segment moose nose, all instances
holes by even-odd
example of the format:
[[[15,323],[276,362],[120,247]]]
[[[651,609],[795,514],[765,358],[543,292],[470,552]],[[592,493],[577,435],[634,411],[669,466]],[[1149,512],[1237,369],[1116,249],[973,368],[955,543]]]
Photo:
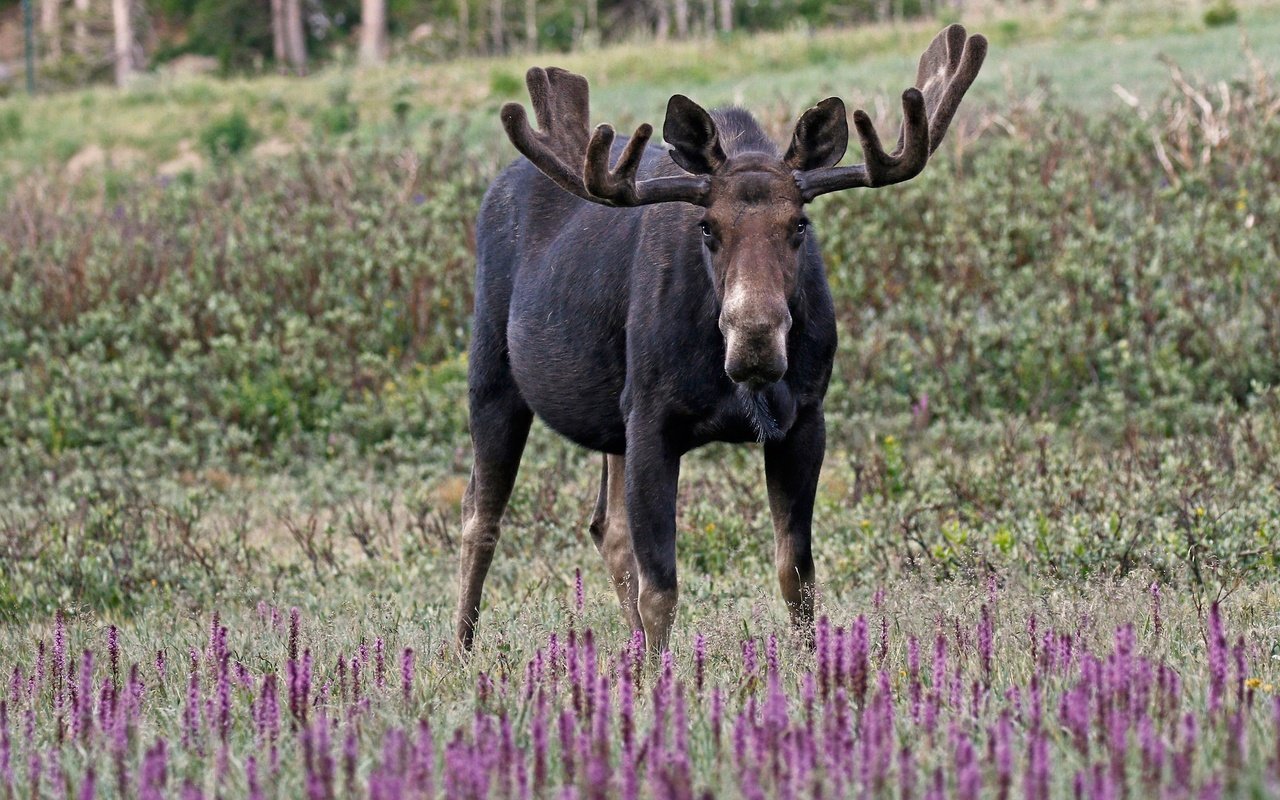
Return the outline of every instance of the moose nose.
[[[791,325],[790,315],[784,310],[782,318],[775,321],[760,319],[741,321],[721,318],[721,328],[725,336],[726,348],[725,372],[734,382],[745,384],[755,390],[781,379],[787,369],[786,337]]]
[[[725,369],[728,376],[736,383],[744,384],[755,391],[781,379],[787,368],[785,352],[760,359],[727,357]]]

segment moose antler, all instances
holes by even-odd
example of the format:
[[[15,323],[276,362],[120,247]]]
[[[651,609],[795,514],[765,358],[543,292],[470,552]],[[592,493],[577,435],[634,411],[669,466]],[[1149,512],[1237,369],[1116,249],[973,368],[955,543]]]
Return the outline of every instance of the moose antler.
[[[683,175],[637,180],[636,174],[652,132],[652,125],[642,124],[628,142],[614,167],[610,169],[609,158],[616,131],[608,124],[600,125],[588,136],[589,108],[589,86],[586,78],[558,68],[545,69],[534,67],[527,71],[526,81],[540,131],[531,129],[524,106],[514,102],[506,103],[500,112],[504,128],[517,150],[560,187],[583,199],[607,206],[626,207],[673,201],[681,201],[700,205],[706,203],[710,182],[707,176]]]
[[[987,52],[987,40],[981,35],[967,36],[965,27],[954,23],[938,34],[921,56],[914,87],[906,90],[902,97],[904,121],[897,148],[891,153],[885,153],[869,115],[859,108],[852,117],[862,145],[865,163],[846,167],[828,167],[796,172],[796,179],[805,203],[823,194],[850,188],[885,186],[911,179],[921,172],[932,154],[941,142],[964,95],[977,76]]]

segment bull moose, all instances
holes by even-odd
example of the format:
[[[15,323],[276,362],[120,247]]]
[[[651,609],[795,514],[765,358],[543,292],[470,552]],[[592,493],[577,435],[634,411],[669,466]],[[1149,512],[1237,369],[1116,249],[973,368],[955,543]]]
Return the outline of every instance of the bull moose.
[[[643,631],[650,655],[666,649],[677,603],[676,502],[681,455],[712,441],[761,442],[775,538],[777,576],[794,626],[812,636],[814,608],[811,520],[825,444],[823,404],[836,346],[834,311],[818,241],[804,207],[817,196],[845,189],[888,186],[920,174],[985,60],[987,40],[955,24],[940,32],[920,58],[915,85],[902,94],[904,122],[895,150],[886,152],[866,112],[852,115],[866,163],[839,167],[849,139],[844,102],[829,97],[802,114],[783,155],[748,111],[734,107],[708,112],[681,94],[669,98],[663,130],[664,148],[649,143],[653,127],[642,124],[628,140],[605,124],[589,131],[588,80],[558,68],[528,70],[527,86],[540,130],[532,130],[523,106],[509,102],[500,111],[505,132],[522,156],[491,184],[478,215],[475,308],[469,367],[469,398],[474,464],[464,499],[456,638],[463,651],[472,647],[484,583],[534,414],[574,443],[604,454],[601,485],[590,528],[632,629]]]

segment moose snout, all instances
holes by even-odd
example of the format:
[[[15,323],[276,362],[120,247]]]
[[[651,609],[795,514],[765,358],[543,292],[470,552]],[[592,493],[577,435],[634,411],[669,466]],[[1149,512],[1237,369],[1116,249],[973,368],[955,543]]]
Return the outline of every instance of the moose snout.
[[[743,320],[722,314],[720,325],[726,344],[725,372],[733,381],[745,384],[755,390],[783,378],[788,366],[786,341],[792,322],[789,312],[784,307],[781,314],[754,317]]]

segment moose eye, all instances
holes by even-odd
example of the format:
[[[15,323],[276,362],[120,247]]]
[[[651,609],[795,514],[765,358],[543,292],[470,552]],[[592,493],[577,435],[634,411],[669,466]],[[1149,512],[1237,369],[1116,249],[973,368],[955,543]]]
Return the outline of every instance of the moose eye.
[[[712,235],[711,227],[708,223],[704,221],[699,223],[699,227],[704,237],[710,238]]]
[[[809,225],[809,221],[803,219],[796,223],[795,230],[796,234],[803,236],[806,232]]]

